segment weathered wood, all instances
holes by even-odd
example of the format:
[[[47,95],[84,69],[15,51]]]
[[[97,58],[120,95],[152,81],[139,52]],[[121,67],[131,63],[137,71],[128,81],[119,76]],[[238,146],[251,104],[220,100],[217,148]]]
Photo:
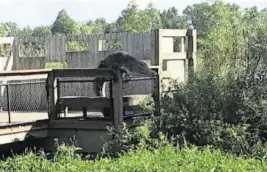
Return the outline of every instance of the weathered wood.
[[[122,78],[122,74],[119,69],[118,71],[117,69],[116,74],[117,76],[115,80],[113,80],[113,94],[112,92],[113,98],[113,112],[114,128],[115,126],[116,130],[123,121],[123,102],[122,85],[123,85]]]
[[[161,61],[160,58],[161,58],[160,56],[162,52],[162,44],[161,46],[163,37],[162,35],[162,31],[159,29],[155,31],[155,61],[154,65],[158,66],[158,64],[159,66]]]
[[[187,62],[188,74],[189,78],[191,76],[191,72],[193,72],[196,66],[196,64],[194,64],[195,57],[194,55],[194,51],[196,51],[195,44],[194,42],[197,41],[193,39],[195,39],[195,37],[190,35],[189,37],[188,35],[188,43],[187,58]],[[195,32],[194,30],[193,30],[189,30],[188,33],[192,33],[193,36]]]
[[[5,72],[7,71],[1,71],[0,73],[0,77],[9,76],[19,76],[34,75],[38,75],[47,74],[51,71],[53,70],[47,69],[36,69],[34,70],[17,70],[11,71]]]
[[[107,69],[54,69],[53,72],[56,78],[57,77],[114,77],[116,76],[113,70]]]
[[[154,92],[152,96],[155,104],[155,115],[160,115],[161,105],[160,100],[161,102],[160,89],[160,81],[158,73],[156,76],[155,83]]]
[[[35,57],[21,57],[19,51],[15,53],[13,50],[14,56],[14,62],[13,69],[28,69],[30,68],[35,69],[44,67],[45,62],[67,62],[69,68],[95,68],[101,59],[102,60],[106,54],[115,50],[123,50],[129,52],[129,54],[141,60],[151,60],[153,63],[155,60],[155,54],[154,49],[155,45],[155,34],[153,29],[152,31],[144,33],[115,33],[95,35],[72,35],[64,36],[42,37],[32,37],[14,38],[15,46],[19,50],[19,45],[23,43],[35,43],[44,45],[44,54],[39,56],[45,56],[45,58]],[[67,52],[66,45],[67,41],[73,41],[84,42],[87,46],[87,50],[80,52]],[[106,47],[102,50],[99,44],[102,39],[104,42],[111,41],[117,41],[118,44],[122,44],[116,49],[109,49],[105,50]],[[21,49],[22,53],[27,50]],[[31,46],[27,48],[35,49]],[[4,38],[1,40],[7,39],[11,39],[9,38]]]
[[[39,68],[43,68],[43,65],[47,62],[58,62],[67,64],[67,68],[90,69],[95,69],[104,56],[115,50],[103,50],[99,50],[99,40],[106,40],[104,41],[116,40],[122,44],[121,50],[127,51],[131,55],[141,60],[147,61],[151,68],[158,70],[160,83],[166,78],[170,78],[178,76],[173,74],[182,74],[184,69],[184,78],[188,78],[188,66],[192,66],[190,59],[194,61],[193,65],[196,69],[196,30],[186,30],[166,29],[157,29],[150,32],[142,33],[121,33],[93,35],[65,36],[42,37],[40,38],[34,37],[14,38],[13,50],[13,65],[12,70],[20,69]],[[45,94],[39,92],[43,89],[43,85],[33,86],[29,84],[19,87],[16,86],[14,90],[12,89],[11,97],[12,97],[11,105],[18,107],[17,110],[21,110],[30,109],[27,107],[31,107],[35,110],[46,110],[46,98]],[[19,57],[19,44],[23,42],[45,42],[45,57]],[[177,39],[177,35],[181,41],[181,49],[183,50],[183,39],[189,39],[193,40],[187,44],[189,49],[182,56],[183,60],[179,60],[181,57],[181,53],[172,52],[172,48],[166,48],[167,54],[163,50],[163,40],[167,41],[169,47],[172,47],[171,43],[173,39]],[[52,70],[47,70],[47,73],[45,71],[41,76],[35,73],[22,73],[8,78],[8,81],[13,80],[19,80],[15,82],[25,82],[26,80],[39,79],[46,79],[46,74]],[[66,88],[63,89],[62,94],[66,94],[75,95],[76,93],[70,90],[82,90],[86,87],[86,95],[91,95],[91,84],[79,83],[67,84]],[[81,41],[86,43],[88,49],[81,52],[67,52],[65,45],[67,41]],[[138,89],[131,89],[136,85],[132,81],[133,85],[129,84],[129,87],[125,94],[140,94],[138,91],[150,85],[146,84],[144,85],[136,83]],[[172,64],[177,63],[177,60],[184,61],[185,66],[176,68]],[[2,74],[1,80],[5,80],[11,75],[7,74]],[[72,76],[71,71],[68,71],[64,79],[69,76]],[[88,73],[81,74],[88,77]],[[24,81],[19,81],[22,77]],[[39,102],[39,106],[35,104]],[[169,61],[166,63],[166,59]],[[135,90],[134,93],[131,92]]]
[[[60,110],[60,112],[66,109],[64,108],[68,106],[68,110],[73,110],[82,111],[84,107],[85,108],[88,110],[102,110],[104,106],[105,107],[110,107],[110,99],[105,97],[82,97],[71,96],[69,97],[61,97],[57,100],[56,107],[57,105],[57,110]],[[57,113],[59,113],[58,111]]]
[[[48,74],[47,83],[47,87],[46,91],[47,89],[48,105],[48,112],[49,120],[56,120],[57,118],[57,116],[55,106],[55,90],[54,85],[55,81],[55,77],[53,72],[49,72]]]
[[[103,120],[100,118],[97,119],[99,120],[92,120],[78,121],[66,119],[55,121],[50,122],[49,124],[49,128],[58,129],[81,129],[100,130],[106,130],[107,125],[108,126],[112,126],[112,122]]]
[[[37,69],[43,69],[45,68],[46,58],[44,57],[24,57],[22,58],[18,58],[17,61],[18,64],[16,70],[20,70]]]

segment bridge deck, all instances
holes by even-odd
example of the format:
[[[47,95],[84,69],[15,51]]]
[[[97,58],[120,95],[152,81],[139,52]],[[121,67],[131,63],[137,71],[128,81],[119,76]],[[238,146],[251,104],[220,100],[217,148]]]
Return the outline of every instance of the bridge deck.
[[[47,112],[11,112],[11,124],[8,123],[8,114],[6,111],[2,111],[1,113],[0,111],[0,126],[16,124],[17,123],[33,122],[39,120],[43,120],[48,119],[48,115]],[[67,117],[82,117],[82,113],[68,113]],[[89,116],[102,116],[102,113],[93,112],[89,112],[88,115]]]

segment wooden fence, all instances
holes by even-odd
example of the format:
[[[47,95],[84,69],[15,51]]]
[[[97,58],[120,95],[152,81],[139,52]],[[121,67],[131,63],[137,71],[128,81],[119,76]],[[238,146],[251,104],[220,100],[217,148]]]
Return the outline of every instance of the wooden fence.
[[[146,33],[118,33],[94,35],[63,36],[41,37],[26,37],[12,38],[12,43],[10,44],[10,39],[6,38],[0,38],[0,45],[11,44],[4,47],[10,47],[10,50],[5,52],[3,56],[7,57],[5,66],[10,66],[9,70],[24,70],[33,69],[56,68],[83,68],[92,69],[97,67],[99,63],[107,54],[117,50],[122,50],[127,52],[135,58],[145,61],[149,66],[157,71],[161,82],[160,91],[165,90],[168,85],[169,79],[176,79],[180,81],[185,81],[188,76],[188,69],[191,67],[196,67],[196,30],[157,29]],[[41,92],[39,96],[31,96],[31,99],[25,99],[25,92],[30,93],[35,93],[38,89],[43,90],[43,86],[34,83],[30,88],[16,86],[11,96],[14,102],[20,102],[21,106],[16,109],[26,109],[29,105],[41,109],[47,108],[42,102],[45,98]],[[68,89],[83,91],[84,86],[78,85],[73,85]],[[0,77],[0,83],[6,83]],[[140,88],[144,88],[143,84],[139,84]],[[20,82],[19,79],[12,82]],[[0,58],[3,53],[0,52]],[[0,96],[5,97],[2,93]],[[40,105],[38,107],[36,103]]]
[[[122,33],[95,35],[60,36],[39,38],[37,37],[25,37],[15,38],[14,41],[13,51],[13,66],[12,70],[41,69],[45,68],[46,64],[53,62],[57,62],[66,63],[68,68],[96,68],[101,59],[102,59],[109,53],[115,50],[122,50],[141,60],[150,60],[152,65],[155,61],[155,30],[147,33]]]

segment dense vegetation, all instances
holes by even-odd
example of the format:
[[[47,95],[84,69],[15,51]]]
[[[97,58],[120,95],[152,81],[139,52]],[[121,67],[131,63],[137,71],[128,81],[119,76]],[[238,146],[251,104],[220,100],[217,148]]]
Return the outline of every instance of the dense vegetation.
[[[70,147],[61,146],[53,160],[47,160],[45,154],[29,152],[24,156],[18,156],[14,159],[10,159],[0,162],[0,171],[12,171],[23,172],[36,171],[53,172],[57,171],[72,172],[82,171],[103,172],[114,172],[151,171],[160,171],[173,172],[178,171],[195,172],[199,171],[203,172],[228,171],[242,172],[247,171],[267,171],[267,163],[252,158],[246,159],[239,158],[232,155],[223,155],[220,151],[207,148],[201,150],[195,147],[191,148],[184,148],[180,150],[176,150],[173,146],[168,145],[159,149],[153,150],[149,150],[142,148],[135,151],[130,151],[128,154],[120,156],[118,160],[113,160],[110,158],[103,158],[93,161],[82,160],[81,156],[73,153],[74,148]]]
[[[123,31],[136,32],[143,32],[158,28],[187,28],[190,22],[198,32],[198,69],[185,84],[173,83],[174,90],[162,96],[162,110],[161,115],[140,124],[139,128],[130,128],[123,126],[115,138],[115,143],[128,152],[115,161],[108,159],[101,159],[93,162],[81,161],[77,155],[70,154],[66,155],[66,151],[49,161],[43,156],[30,153],[23,157],[19,157],[2,162],[0,169],[11,168],[26,172],[32,166],[44,171],[57,171],[71,169],[68,171],[102,171],[153,171],[160,171],[164,168],[171,171],[266,171],[267,141],[267,93],[266,67],[267,47],[267,10],[260,11],[255,8],[241,10],[237,4],[228,4],[221,1],[215,1],[211,3],[202,3],[189,6],[179,16],[175,6],[162,12],[154,8],[151,4],[144,10],[139,9],[134,3],[130,3],[115,23],[106,23],[104,19],[99,19],[82,24],[77,23],[67,16],[66,10],[61,11],[53,25],[45,27],[18,29],[14,23],[3,23],[0,27],[0,35],[5,36],[34,35],[38,36],[56,34],[106,33]],[[177,150],[161,139],[165,134],[174,146],[182,148]]]

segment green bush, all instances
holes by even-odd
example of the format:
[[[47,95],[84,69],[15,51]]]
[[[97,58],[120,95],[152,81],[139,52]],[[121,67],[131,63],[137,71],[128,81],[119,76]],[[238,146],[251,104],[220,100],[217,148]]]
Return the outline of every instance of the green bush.
[[[68,64],[65,62],[46,62],[45,67],[45,69],[63,69],[68,67]]]
[[[176,144],[177,142],[182,146],[185,142],[198,146],[211,146],[227,152],[238,154],[243,154],[255,156],[266,157],[267,149],[267,145],[266,141],[267,137],[266,131],[267,127],[267,110],[265,105],[267,98],[267,82],[264,78],[266,72],[258,72],[252,77],[245,73],[240,71],[234,76],[231,72],[227,75],[221,76],[206,72],[196,73],[186,84],[180,84],[174,83],[173,88],[176,91],[171,91],[162,97],[162,112],[160,117],[154,117],[147,121],[143,121],[138,127],[134,128],[125,125],[117,132],[112,131],[115,139],[110,145],[117,144],[121,150],[136,149],[140,144],[148,148],[158,148],[163,145],[157,143],[162,135],[167,136]]]
[[[211,145],[222,150],[240,154],[251,154],[259,156],[265,156],[266,152],[265,143],[267,138],[266,131],[267,126],[266,124],[267,116],[265,103],[266,97],[267,82],[258,74],[259,78],[249,79],[240,75],[236,77],[219,77],[210,73],[205,75],[203,73],[199,75],[197,74],[184,86],[176,85],[176,91],[165,95],[162,99],[163,112],[161,117],[155,121],[158,130],[169,135],[184,136],[188,142],[200,146]]]
[[[131,126],[125,124],[125,123],[116,130],[113,129],[115,128],[109,128],[110,133],[113,137],[113,139],[108,142],[104,145],[104,151],[108,152],[113,149],[114,150],[120,152],[127,152],[130,150],[135,150],[139,148],[154,149],[160,148],[167,145],[167,144],[171,143],[172,140],[167,139],[164,134],[160,132],[155,135],[152,131],[154,130],[155,126],[154,121],[150,119],[151,120],[140,119],[142,120],[135,120],[133,125]]]

